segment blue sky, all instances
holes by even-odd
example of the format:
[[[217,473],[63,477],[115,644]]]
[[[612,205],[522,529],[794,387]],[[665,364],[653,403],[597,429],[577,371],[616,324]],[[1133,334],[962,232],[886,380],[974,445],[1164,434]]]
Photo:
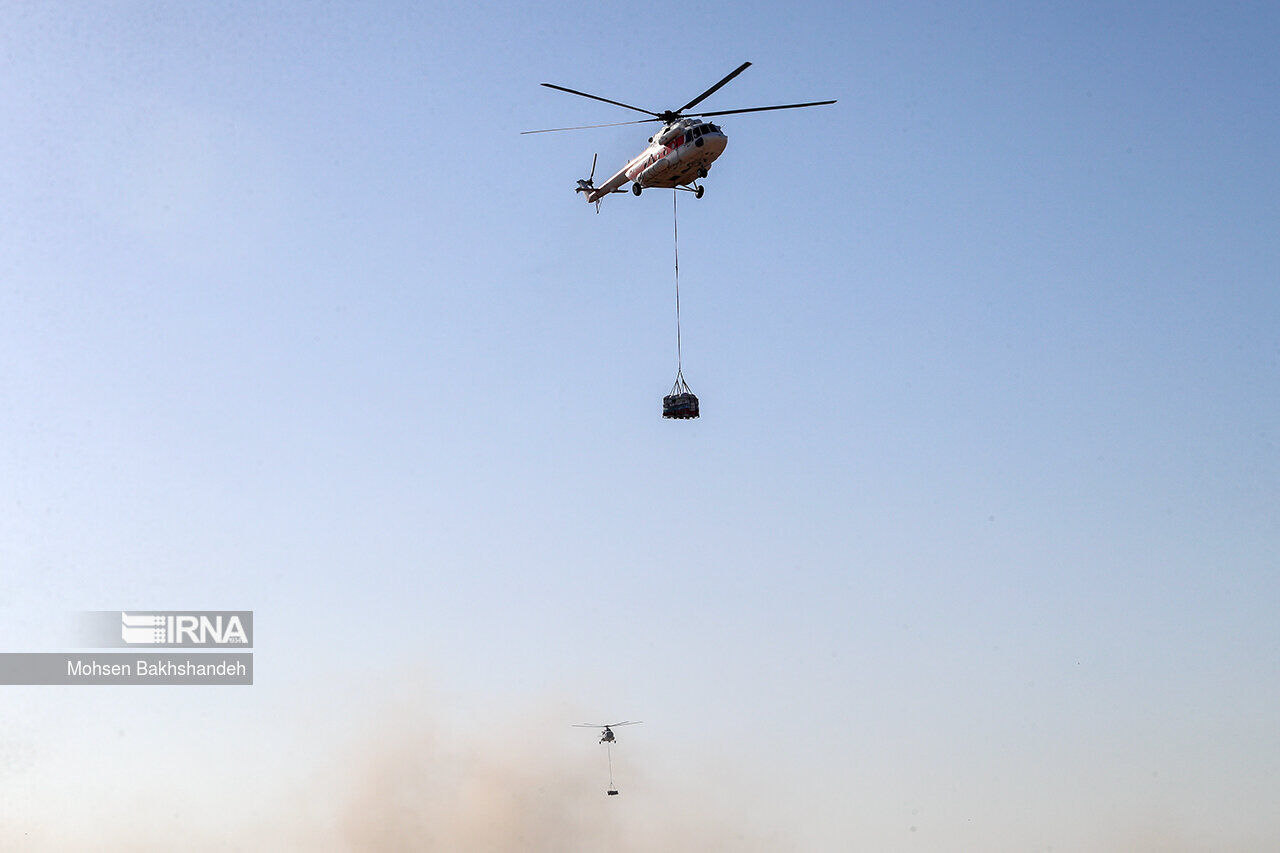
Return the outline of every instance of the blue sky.
[[[562,724],[599,716],[640,717],[624,758],[642,793],[579,830],[581,848],[672,846],[671,837],[626,835],[692,808],[749,832],[725,849],[1261,849],[1274,836],[1280,511],[1277,177],[1280,15],[1269,4],[809,5],[782,13],[767,4],[540,5],[7,4],[0,47],[0,381],[0,589],[9,649],[57,648],[44,625],[66,611],[124,608],[254,609],[258,684],[239,692],[133,691],[7,689],[9,820],[52,848],[66,842],[49,818],[67,803],[169,795],[110,781],[119,769],[174,761],[166,745],[196,728],[214,781],[255,766],[262,796],[293,787],[403,699],[458,744],[505,737],[542,746],[510,764],[524,774],[558,762],[597,773],[599,756]],[[722,119],[729,142],[700,200],[679,196],[685,371],[705,414],[689,424],[658,417],[675,369],[670,193],[609,197],[598,216],[571,191],[597,152],[605,176],[644,146],[645,125],[523,137],[520,130],[627,120],[629,112],[538,87],[544,80],[657,110],[684,103],[746,59],[754,65],[704,104],[714,110],[836,97],[836,106]],[[270,821],[212,782],[237,827],[209,844],[259,844]],[[600,804],[564,797],[567,822]],[[340,822],[351,797],[335,782],[332,811]],[[466,774],[476,761],[424,753]],[[688,787],[712,767],[716,790]],[[548,850],[566,841],[538,824]]]

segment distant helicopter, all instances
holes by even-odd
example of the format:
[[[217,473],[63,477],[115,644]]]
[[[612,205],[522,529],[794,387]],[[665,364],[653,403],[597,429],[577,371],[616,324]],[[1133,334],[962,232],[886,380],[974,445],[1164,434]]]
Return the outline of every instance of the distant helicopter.
[[[648,146],[599,187],[594,186],[595,157],[589,178],[579,181],[575,192],[585,193],[587,202],[599,203],[604,196],[616,192],[626,192],[618,188],[628,181],[632,181],[631,190],[638,197],[645,187],[672,188],[694,192],[696,198],[702,198],[704,188],[696,183],[696,179],[705,178],[711,165],[726,148],[727,137],[719,126],[702,120],[706,117],[833,104],[834,100],[685,114],[750,66],[751,62],[745,62],[714,85],[679,109],[656,112],[549,83],[542,86],[577,95],[648,114],[654,118],[629,122],[528,131],[525,134],[625,125],[659,121],[664,124],[658,133],[650,137]]]
[[[574,724],[574,727],[603,728],[599,743],[603,744],[617,742],[612,728],[628,725],[639,724],[644,721],[624,721],[619,723],[607,724]]]
[[[617,796],[619,792],[614,785],[611,751],[611,747],[616,741],[613,728],[621,726],[637,724],[643,721],[625,721],[611,724],[575,724],[574,727],[603,728],[599,743],[606,745],[606,750],[608,754],[609,786],[606,792],[608,796]]]

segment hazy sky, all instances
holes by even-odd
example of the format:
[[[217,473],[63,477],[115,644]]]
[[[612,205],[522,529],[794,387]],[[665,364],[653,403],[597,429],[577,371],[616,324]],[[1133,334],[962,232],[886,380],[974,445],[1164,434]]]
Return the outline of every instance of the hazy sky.
[[[0,4],[0,639],[5,651],[61,649],[54,622],[77,609],[254,609],[257,683],[250,689],[2,688],[0,700],[0,828],[36,850],[91,839],[162,846],[192,830],[212,848],[455,849],[1271,850],[1280,834],[1280,430],[1280,96],[1280,12],[1274,4],[605,4],[63,3]],[[722,118],[729,142],[700,199],[679,195],[685,375],[703,404],[698,422],[663,421],[659,406],[676,373],[670,191],[607,198],[599,215],[571,191],[598,152],[604,177],[644,147],[648,125],[520,137],[519,130],[630,120],[634,113],[538,87],[545,80],[656,110],[682,105],[746,59],[754,65],[702,105],[712,110],[835,98],[836,106]],[[624,797],[604,798],[605,757],[575,721],[635,718],[614,755]]]

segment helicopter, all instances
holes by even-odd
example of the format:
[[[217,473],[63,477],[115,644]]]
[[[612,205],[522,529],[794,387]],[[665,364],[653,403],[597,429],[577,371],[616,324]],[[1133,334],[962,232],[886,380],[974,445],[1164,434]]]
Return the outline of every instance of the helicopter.
[[[609,778],[609,787],[606,791],[607,796],[616,796],[620,793],[614,785],[611,748],[616,741],[615,733],[611,729],[622,726],[638,724],[643,721],[625,721],[611,724],[575,724],[574,727],[603,728],[599,742],[605,745],[608,756]]]
[[[706,189],[695,181],[707,177],[711,164],[724,152],[728,138],[719,126],[704,119],[716,116],[835,104],[834,100],[693,113],[688,112],[748,68],[752,63],[745,62],[714,85],[678,109],[656,112],[550,83],[541,83],[542,86],[648,114],[651,118],[628,122],[527,131],[522,133],[529,134],[646,123],[654,121],[662,122],[662,128],[648,140],[649,145],[598,188],[593,183],[596,161],[594,157],[589,178],[579,181],[575,192],[584,193],[587,201],[596,203],[598,213],[600,201],[608,194],[627,191],[619,188],[630,180],[632,193],[638,197],[647,186],[691,191],[700,199]]]
[[[599,743],[603,744],[608,743],[615,743],[616,739],[612,729],[616,727],[628,725],[638,724],[644,721],[624,721],[619,723],[607,724],[574,724],[574,727],[602,728],[602,732]]]

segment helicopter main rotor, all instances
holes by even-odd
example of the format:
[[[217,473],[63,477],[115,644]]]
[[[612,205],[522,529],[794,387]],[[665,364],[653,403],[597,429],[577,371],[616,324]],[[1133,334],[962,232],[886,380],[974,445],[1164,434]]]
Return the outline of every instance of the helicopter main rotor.
[[[679,109],[656,112],[614,100],[553,84],[543,82],[542,86],[647,114],[652,117],[635,121],[596,125],[555,128],[521,132],[526,134],[550,132],[644,123],[658,121],[669,124],[685,117],[696,116],[704,117],[816,106],[836,103],[835,100],[778,105],[706,112],[686,113],[751,66],[751,62],[745,62],[712,86]]]

